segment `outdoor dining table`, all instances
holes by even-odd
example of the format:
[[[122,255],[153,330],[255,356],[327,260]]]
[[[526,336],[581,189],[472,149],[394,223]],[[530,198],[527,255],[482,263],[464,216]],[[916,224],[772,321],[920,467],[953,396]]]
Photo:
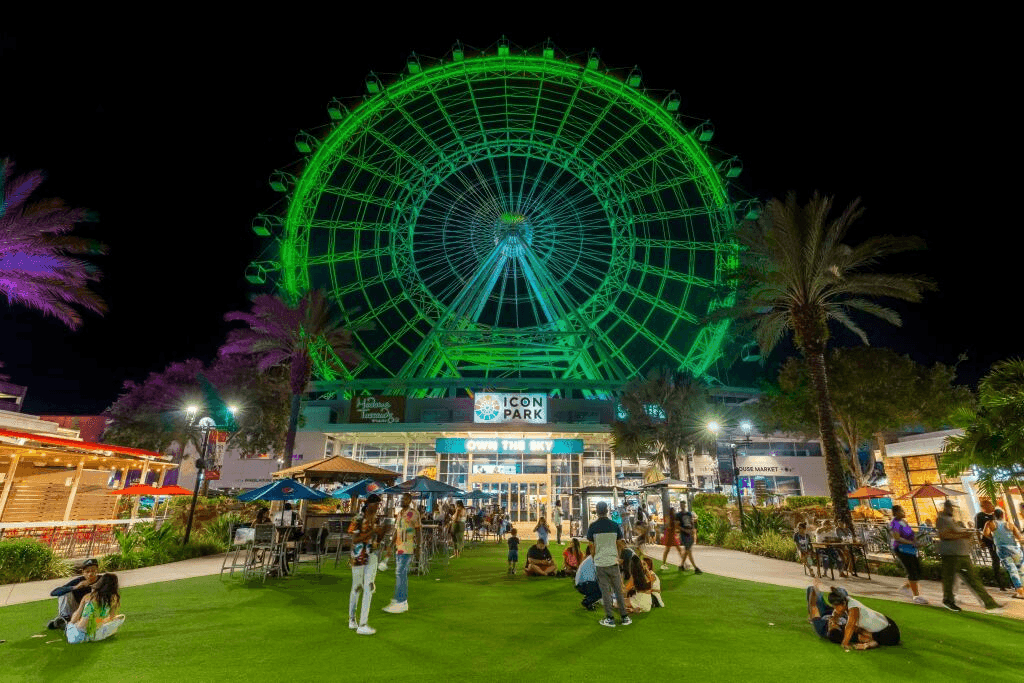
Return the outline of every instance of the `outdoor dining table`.
[[[280,576],[284,576],[291,573],[288,569],[289,563],[288,561],[289,543],[298,541],[303,532],[303,527],[299,525],[287,526],[279,526],[275,525],[276,535],[276,539],[275,544],[278,549],[275,555],[274,560],[275,568]]]
[[[818,577],[825,577],[824,558],[832,555],[831,550],[849,550],[852,561],[851,572],[854,576],[858,576],[856,569],[856,554],[858,551],[863,558],[869,581],[871,577],[870,568],[864,544],[857,542],[812,542],[812,547],[815,551]],[[831,573],[831,579],[835,579],[835,567],[831,562],[828,568]]]

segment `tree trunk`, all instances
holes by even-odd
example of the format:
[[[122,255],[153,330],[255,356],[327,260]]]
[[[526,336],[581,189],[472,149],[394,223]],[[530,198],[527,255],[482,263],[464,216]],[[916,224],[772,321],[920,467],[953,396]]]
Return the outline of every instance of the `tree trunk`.
[[[288,427],[284,449],[283,462],[279,469],[284,469],[292,466],[292,457],[296,439],[297,429],[301,399],[301,394],[296,393],[291,396],[291,406]]]
[[[804,352],[816,399],[819,422],[819,429],[830,494],[834,509],[834,517],[837,522],[852,529],[852,516],[848,504],[847,491],[835,428],[835,423],[828,388],[823,345],[817,348],[805,348]]]

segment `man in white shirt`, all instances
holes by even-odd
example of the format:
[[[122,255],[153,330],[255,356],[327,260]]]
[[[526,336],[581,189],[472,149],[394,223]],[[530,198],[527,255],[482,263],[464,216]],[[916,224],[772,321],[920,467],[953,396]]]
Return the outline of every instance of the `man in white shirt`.
[[[276,513],[273,517],[273,519],[275,526],[293,526],[296,522],[296,517],[290,502],[285,502],[283,510]]]

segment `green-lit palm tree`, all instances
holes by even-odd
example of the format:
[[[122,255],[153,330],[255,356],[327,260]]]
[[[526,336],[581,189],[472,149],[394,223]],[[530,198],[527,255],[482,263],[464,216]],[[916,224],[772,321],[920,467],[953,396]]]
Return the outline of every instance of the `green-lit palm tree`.
[[[105,253],[105,246],[94,240],[69,235],[76,223],[95,220],[91,213],[83,209],[70,208],[60,199],[29,200],[44,180],[43,172],[38,171],[16,176],[13,162],[4,158],[0,163],[0,292],[9,303],[26,306],[57,318],[74,330],[83,323],[77,307],[103,314],[106,310],[105,302],[88,286],[102,277],[100,271],[76,255]]]
[[[964,434],[946,438],[942,460],[942,469],[947,476],[958,476],[966,470],[973,469],[978,477],[978,486],[995,501],[999,487],[1008,488],[1011,484],[1019,488],[1024,477],[1024,361],[1015,359],[997,362],[979,385],[978,408],[965,406],[954,415],[954,424],[963,428]]]
[[[709,407],[708,393],[705,386],[687,373],[659,367],[652,371],[646,378],[633,382],[624,390],[620,399],[624,417],[612,424],[612,447],[617,456],[638,462],[653,455],[655,462],[681,480],[688,480],[690,474],[686,465],[688,455],[694,446],[707,438],[704,419]]]
[[[248,327],[231,331],[226,342],[220,349],[221,354],[256,354],[259,358],[257,367],[262,370],[282,366],[288,368],[291,403],[283,456],[283,467],[290,466],[295,443],[301,398],[312,375],[313,363],[319,353],[324,360],[335,356],[347,365],[356,365],[361,358],[353,349],[351,332],[344,328],[340,319],[333,316],[327,296],[323,291],[315,290],[306,293],[292,305],[280,298],[268,295],[256,296],[251,312],[230,312],[225,317],[227,321],[243,321]]]
[[[838,323],[868,343],[867,336],[850,315],[865,312],[898,326],[902,323],[896,312],[876,302],[877,297],[918,302],[924,291],[933,287],[932,282],[920,276],[874,272],[873,267],[886,256],[923,247],[921,239],[890,236],[872,237],[853,247],[844,243],[849,227],[864,211],[856,199],[836,218],[831,218],[833,199],[815,194],[807,204],[800,206],[793,192],[784,200],[770,200],[760,218],[743,225],[737,234],[741,249],[736,278],[739,289],[736,305],[721,313],[747,323],[765,355],[790,331],[796,345],[806,360],[814,393],[831,497],[837,521],[850,525],[852,521],[847,502],[847,492],[829,393],[825,359],[829,338],[829,322]]]

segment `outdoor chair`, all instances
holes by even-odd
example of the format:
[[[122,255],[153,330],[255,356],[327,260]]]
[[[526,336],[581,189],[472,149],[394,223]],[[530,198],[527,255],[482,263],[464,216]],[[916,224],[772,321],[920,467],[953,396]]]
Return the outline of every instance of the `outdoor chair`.
[[[292,574],[297,574],[301,565],[315,563],[316,571],[319,575],[321,572],[321,560],[322,556],[321,551],[320,540],[321,528],[308,529],[295,544],[295,555]]]
[[[233,523],[229,527],[228,540],[230,550],[225,554],[220,573],[221,577],[226,569],[231,577],[236,568],[245,571],[248,561],[249,551],[254,539],[254,529],[248,524]]]
[[[323,549],[325,553],[329,552],[332,548],[337,552],[343,544],[344,530],[343,526],[340,520],[327,520],[327,535],[324,541],[324,547]]]
[[[275,526],[271,525],[258,525],[254,527],[253,542],[249,549],[243,571],[243,581],[255,576],[261,576],[263,582],[271,571],[282,566],[282,555],[284,548],[284,542],[278,542]]]

